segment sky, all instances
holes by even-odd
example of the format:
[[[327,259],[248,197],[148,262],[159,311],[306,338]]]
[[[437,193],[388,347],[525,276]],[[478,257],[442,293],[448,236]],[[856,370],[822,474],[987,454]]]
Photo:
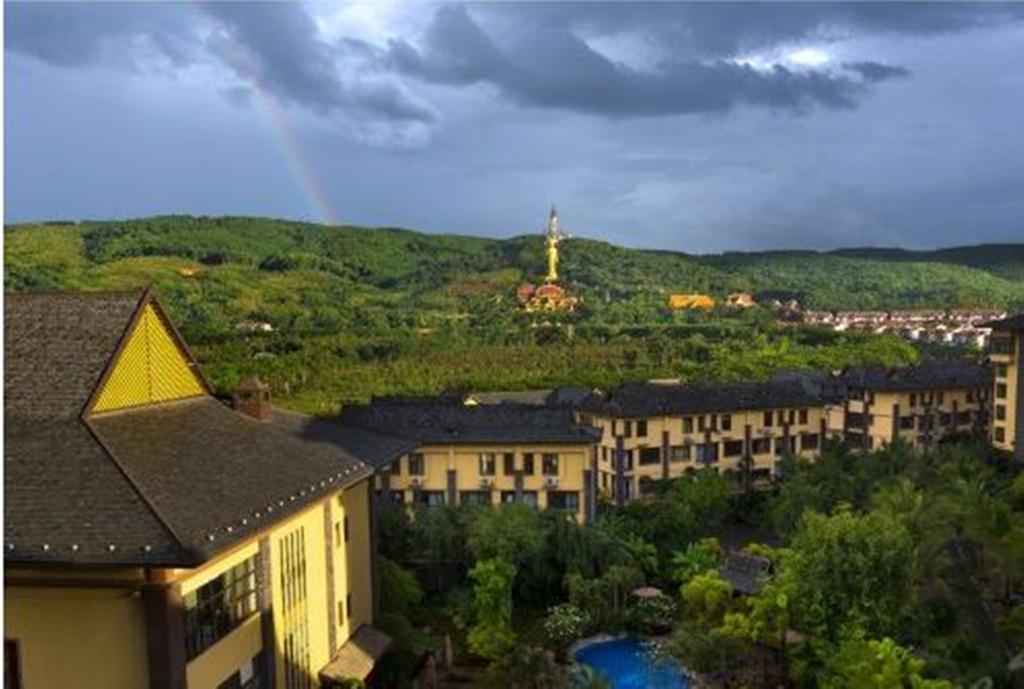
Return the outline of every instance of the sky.
[[[499,237],[542,231],[550,204],[557,204],[564,231],[629,246],[698,252],[862,246],[930,247],[1024,240],[1024,4],[840,2],[804,3],[441,3],[380,1],[367,3],[203,2],[7,2],[4,33],[5,221],[127,218],[159,214],[252,215]]]

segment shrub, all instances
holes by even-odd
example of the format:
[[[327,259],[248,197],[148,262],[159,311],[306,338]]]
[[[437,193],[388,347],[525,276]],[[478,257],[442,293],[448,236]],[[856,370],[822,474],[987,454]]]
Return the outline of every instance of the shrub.
[[[572,604],[567,603],[554,606],[549,609],[543,624],[544,632],[551,646],[561,649],[578,639],[588,634],[592,628],[593,620],[587,612]]]

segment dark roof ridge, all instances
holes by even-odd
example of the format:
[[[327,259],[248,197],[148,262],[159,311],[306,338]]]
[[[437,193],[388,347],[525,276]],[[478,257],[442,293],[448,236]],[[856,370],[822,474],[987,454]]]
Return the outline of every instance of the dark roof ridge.
[[[187,558],[192,555],[192,549],[186,546],[182,538],[164,518],[155,507],[137,483],[91,425],[87,419],[82,419],[83,424],[111,461],[118,470],[125,480],[156,520],[167,532],[179,548],[182,554]]]

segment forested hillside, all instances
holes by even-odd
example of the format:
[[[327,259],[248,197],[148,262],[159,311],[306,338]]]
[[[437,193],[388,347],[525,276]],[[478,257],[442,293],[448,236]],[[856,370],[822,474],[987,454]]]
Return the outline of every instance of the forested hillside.
[[[749,291],[764,297],[793,297],[809,308],[1012,307],[1024,305],[1024,245],[958,248],[927,252],[872,249],[831,252],[774,252],[701,255],[629,249],[583,238],[566,241],[561,271],[567,288],[584,300],[582,309],[555,328],[541,328],[517,309],[514,288],[523,280],[537,280],[544,263],[539,234],[502,240],[431,234],[388,228],[333,227],[264,218],[164,216],[137,220],[19,225],[5,228],[5,289],[10,290],[97,289],[155,287],[221,388],[252,371],[268,377],[303,406],[335,406],[338,398],[381,392],[430,392],[449,386],[520,387],[578,382],[602,384],[649,375],[730,376],[763,374],[783,364],[805,364],[812,355],[823,365],[859,360],[865,347],[875,348],[869,359],[890,360],[911,358],[914,352],[898,341],[885,345],[820,332],[813,346],[775,328],[766,312],[696,314],[671,312],[665,307],[668,293],[705,292],[721,297],[732,291]],[[275,331],[268,335],[246,334],[247,323],[268,322]]]

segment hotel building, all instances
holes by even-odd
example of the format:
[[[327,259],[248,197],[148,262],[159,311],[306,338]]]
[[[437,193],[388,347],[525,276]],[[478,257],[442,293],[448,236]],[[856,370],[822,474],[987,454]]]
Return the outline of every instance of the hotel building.
[[[255,380],[237,391],[237,411],[212,397],[193,357],[155,299],[148,292],[6,295],[5,311],[4,600],[5,686],[9,689],[63,687],[82,689],[224,689],[255,688],[308,689],[344,680],[372,678],[373,663],[386,650],[390,639],[373,628],[372,466],[333,444],[307,439],[271,424],[267,391]]]
[[[378,398],[368,405],[345,406],[340,419],[348,434],[358,430],[395,437],[412,444],[410,451],[398,459],[379,463],[378,490],[392,504],[436,506],[487,505],[523,503],[542,509],[548,508],[565,510],[582,522],[592,518],[596,507],[594,489],[594,449],[601,435],[600,430],[576,423],[570,408],[511,403],[489,404],[467,403],[457,397],[411,399]]]
[[[927,360],[917,365],[904,367],[852,367],[844,370],[840,377],[847,392],[842,403],[830,405],[828,411],[829,431],[866,450],[875,449],[898,440],[913,448],[929,447],[949,435],[979,432],[987,429],[991,375],[989,367],[970,360]]]
[[[603,431],[597,453],[598,488],[619,504],[650,491],[658,480],[670,480],[702,467],[714,467],[726,472],[741,472],[752,481],[768,478],[784,454],[813,458],[820,450],[827,429],[821,388],[800,380],[693,385],[674,383],[647,383],[623,385],[605,394],[596,394],[580,406],[580,418]]]
[[[993,414],[991,429],[992,442],[996,447],[1013,453],[1018,460],[1024,461],[1024,407],[1021,402],[1024,397],[1024,379],[1021,375],[1021,362],[1024,357],[1024,313],[1013,317],[984,324],[992,329],[990,357],[994,370],[993,392],[992,396]]]

